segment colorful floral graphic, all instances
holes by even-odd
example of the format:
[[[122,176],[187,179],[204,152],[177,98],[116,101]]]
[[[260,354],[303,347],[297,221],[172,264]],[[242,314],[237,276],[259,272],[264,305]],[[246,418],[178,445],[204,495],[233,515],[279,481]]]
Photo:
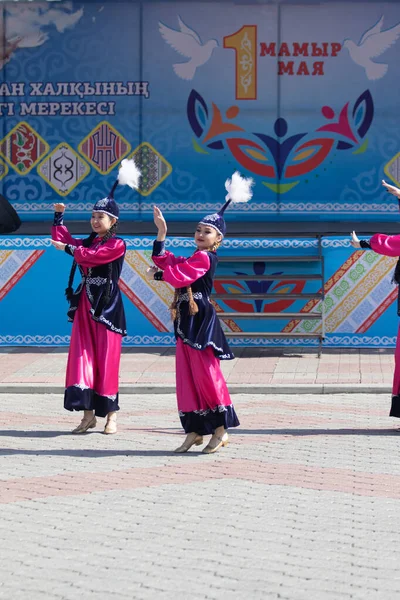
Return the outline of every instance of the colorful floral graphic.
[[[202,96],[193,89],[189,96],[187,107],[188,120],[197,139],[193,140],[194,149],[198,152],[208,154],[215,150],[227,150],[245,170],[266,179],[263,183],[274,192],[281,193],[287,192],[299,183],[299,178],[311,172],[325,161],[333,149],[340,150],[353,149],[353,153],[358,154],[364,152],[367,147],[366,135],[372,123],[374,111],[373,100],[369,89],[359,96],[351,109],[349,101],[344,105],[337,118],[334,108],[324,105],[321,110],[322,115],[329,123],[323,125],[311,133],[302,132],[289,135],[289,124],[285,118],[277,118],[273,126],[274,136],[266,133],[247,132],[233,121],[238,117],[240,110],[238,106],[230,106],[223,117],[221,111],[214,103],[209,107]]]
[[[246,280],[238,281],[234,278],[229,281],[219,281],[216,279],[214,285],[216,293],[220,294],[224,294],[228,293],[232,294],[232,299],[224,300],[224,303],[231,309],[238,312],[252,312],[257,313],[282,312],[291,306],[295,301],[294,299],[280,298],[279,294],[300,294],[303,290],[306,282],[297,280],[274,280],[274,276],[281,275],[282,271],[271,274],[271,280]],[[235,293],[260,294],[276,294],[276,299],[248,299],[242,300],[234,299]],[[253,271],[255,275],[264,275],[266,266],[266,262],[253,262]],[[236,271],[234,275],[246,275],[246,273]]]
[[[0,144],[1,153],[10,166],[11,166],[21,175],[26,175],[33,169],[49,150],[49,146],[31,126],[25,122],[21,122],[13,128]]]

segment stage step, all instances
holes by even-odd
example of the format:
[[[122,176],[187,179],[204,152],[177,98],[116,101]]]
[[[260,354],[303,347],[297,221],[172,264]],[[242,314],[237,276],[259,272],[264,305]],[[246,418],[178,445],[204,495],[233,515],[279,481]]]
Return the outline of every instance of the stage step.
[[[225,312],[223,313],[217,313],[217,316],[222,319],[234,319],[239,320],[243,318],[280,319],[292,319],[321,320],[323,316],[319,313],[275,313],[264,313],[256,312],[258,313],[240,312]]]
[[[321,261],[321,257],[317,255],[301,256],[302,255],[296,256],[270,256],[266,255],[266,256],[219,256],[218,259],[220,264],[221,262],[228,263],[233,263],[238,262],[242,263],[261,262],[265,263],[276,262],[317,262]]]
[[[270,332],[224,332],[226,337],[236,337],[240,338],[255,337],[265,337],[278,339],[299,338],[303,338],[312,339],[310,338],[318,339],[322,339],[322,334],[300,333],[292,333]]]
[[[245,274],[241,274],[239,275],[235,273],[230,276],[224,275],[219,275],[215,277],[215,281],[222,282],[230,282],[233,280],[268,281],[275,280],[300,280],[305,281],[312,280],[322,280],[322,274],[312,274],[308,275],[300,274],[271,274],[267,275]]]
[[[273,293],[267,294],[235,293],[231,293],[221,294],[212,294],[211,299],[218,300],[262,300],[271,299],[275,300],[296,299],[308,299],[322,299],[323,296],[321,292],[299,294],[291,293],[285,294]]]

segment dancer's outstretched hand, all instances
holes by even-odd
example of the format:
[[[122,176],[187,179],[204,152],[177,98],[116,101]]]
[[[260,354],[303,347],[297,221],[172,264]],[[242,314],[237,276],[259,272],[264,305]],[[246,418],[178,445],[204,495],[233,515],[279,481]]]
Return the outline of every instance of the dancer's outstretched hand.
[[[55,203],[54,206],[54,210],[55,212],[64,213],[66,207],[65,206],[63,203]]]
[[[360,241],[355,232],[354,230],[351,234],[351,245],[355,248],[361,248]]]
[[[56,249],[62,251],[64,251],[66,246],[66,244],[58,241],[52,240],[51,241],[51,242]]]
[[[382,180],[382,184],[386,189],[387,191],[398,198],[400,198],[400,189],[394,186],[389,184],[384,180]]]
[[[160,209],[156,206],[154,206],[153,211],[154,222],[158,230],[158,234],[157,239],[160,241],[164,241],[167,233],[167,227],[166,222]]]
[[[164,217],[160,209],[156,206],[153,207],[153,212],[154,222],[159,231],[165,231],[166,233],[167,227],[166,222]]]
[[[154,266],[152,267],[147,268],[146,273],[146,275],[147,279],[152,280],[154,280],[154,275],[157,271],[158,270],[157,267]]]

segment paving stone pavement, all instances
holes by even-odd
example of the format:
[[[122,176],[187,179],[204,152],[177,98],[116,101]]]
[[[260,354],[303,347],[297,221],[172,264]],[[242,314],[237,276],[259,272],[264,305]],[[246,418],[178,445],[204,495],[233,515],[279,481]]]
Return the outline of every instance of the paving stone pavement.
[[[400,536],[399,527],[400,499],[399,422],[388,417],[389,397],[372,395],[236,395],[235,404],[242,426],[231,433],[231,444],[214,455],[203,455],[197,450],[179,456],[171,452],[182,440],[173,395],[122,395],[118,435],[102,436],[102,421],[96,430],[83,436],[69,435],[80,416],[63,411],[60,395],[3,395],[0,407],[0,600],[152,599],[180,600],[253,599],[301,600],[400,599]]]
[[[225,376],[230,385],[263,384],[269,385],[292,384],[354,384],[391,386],[394,366],[394,349],[349,349],[323,348],[320,359],[315,348],[234,348],[236,358],[231,361],[222,361],[221,365]],[[64,385],[67,354],[67,348],[34,348],[0,347],[0,387],[9,384],[33,384]],[[134,384],[163,384],[171,386],[175,385],[175,365],[174,348],[153,349],[131,348],[124,348],[121,361],[120,379],[121,385]]]

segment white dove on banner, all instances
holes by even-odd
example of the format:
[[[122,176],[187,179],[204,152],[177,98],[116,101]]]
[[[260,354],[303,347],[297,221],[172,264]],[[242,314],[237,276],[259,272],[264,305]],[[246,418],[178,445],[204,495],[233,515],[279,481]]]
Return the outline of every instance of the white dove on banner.
[[[0,52],[0,69],[10,60],[16,50],[20,48],[33,48],[41,46],[49,39],[51,26],[54,26],[59,33],[62,33],[68,28],[74,27],[83,16],[83,7],[73,13],[73,6],[71,2],[66,2],[60,7],[51,7],[44,3],[39,3],[35,6],[7,3],[4,6],[4,13],[0,19],[0,34],[4,40],[3,44],[4,48]]]
[[[159,21],[159,31],[166,42],[180,54],[185,57],[191,59],[186,62],[174,64],[173,67],[177,76],[183,79],[188,80],[193,79],[197,68],[205,64],[210,58],[214,49],[218,46],[218,41],[213,39],[203,44],[198,34],[187,26],[178,15],[179,31],[168,27]]]
[[[348,49],[350,56],[354,62],[364,68],[366,75],[369,80],[376,80],[382,78],[386,73],[388,69],[388,65],[384,63],[375,63],[372,59],[381,55],[393,45],[400,35],[400,23],[391,28],[382,31],[384,17],[383,15],[374,26],[364,33],[358,45],[348,38],[344,41],[343,46]]]

